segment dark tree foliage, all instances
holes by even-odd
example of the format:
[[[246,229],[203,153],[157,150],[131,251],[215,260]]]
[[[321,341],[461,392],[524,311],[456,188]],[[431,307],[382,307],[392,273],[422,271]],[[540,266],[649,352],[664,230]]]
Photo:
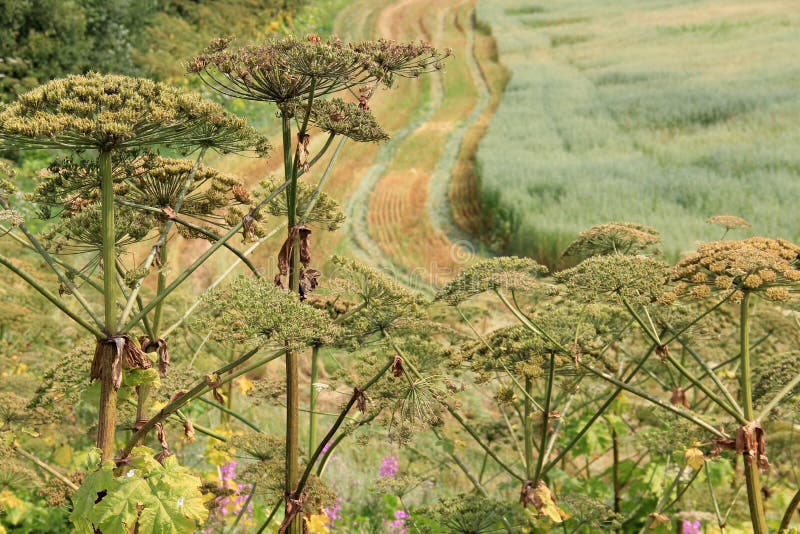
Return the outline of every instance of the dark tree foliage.
[[[92,70],[132,73],[136,70],[130,53],[139,43],[140,36],[157,7],[156,0],[0,0],[0,63],[0,100],[11,101],[17,95],[43,82],[72,73],[82,73]]]
[[[166,0],[0,0],[0,103],[13,101],[15,97],[40,84],[70,74],[82,74],[92,71],[163,77],[170,74],[158,61],[158,49],[162,48],[188,57],[191,52],[181,48],[180,43],[169,41],[185,41],[187,33],[197,35],[203,43],[208,40],[204,35],[206,30],[221,31],[217,26],[229,21],[233,14],[244,15],[258,14],[258,20],[277,17],[282,13],[293,14],[304,4],[305,0]],[[211,13],[219,13],[220,20],[208,20]],[[237,34],[246,31],[245,27],[236,27]],[[170,29],[167,33],[161,32],[162,26]],[[174,29],[185,26],[183,33]],[[154,46],[152,38],[157,38],[158,44]]]

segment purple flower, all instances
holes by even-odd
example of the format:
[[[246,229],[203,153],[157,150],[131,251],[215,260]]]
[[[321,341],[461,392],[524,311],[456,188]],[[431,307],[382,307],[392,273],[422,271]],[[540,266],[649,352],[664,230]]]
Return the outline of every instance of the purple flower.
[[[341,498],[337,498],[336,503],[328,507],[324,507],[325,516],[326,514],[329,519],[331,527],[335,521],[340,518],[340,513],[342,508],[341,503],[342,502]]]
[[[701,522],[698,520],[691,521],[685,520],[681,522],[681,534],[702,534]]]
[[[215,500],[217,507],[213,509],[209,518],[208,524],[211,528],[204,531],[204,534],[210,534],[213,532],[218,532],[221,527],[225,525],[227,517],[236,516],[242,511],[252,488],[251,484],[239,484],[235,482],[237,462],[233,461],[219,467],[219,476],[222,488],[227,488],[234,489],[235,493],[229,496],[218,496]],[[244,512],[244,514],[252,514],[252,501]]]
[[[409,516],[406,511],[402,509],[395,511],[393,515],[395,519],[389,523],[389,532],[393,534],[407,534],[406,526],[405,521]]]
[[[237,461],[232,461],[219,467],[219,473],[221,481],[224,483],[234,478],[237,465]]]
[[[398,468],[398,459],[394,456],[390,455],[390,456],[383,458],[381,466],[379,472],[379,477],[384,477],[395,478]]]

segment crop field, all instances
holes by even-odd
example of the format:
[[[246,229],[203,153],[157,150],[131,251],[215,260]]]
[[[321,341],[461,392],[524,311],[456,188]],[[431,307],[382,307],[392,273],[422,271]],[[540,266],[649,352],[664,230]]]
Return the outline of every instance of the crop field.
[[[478,19],[492,28],[501,61],[511,72],[511,78],[477,155],[483,209],[498,215],[496,249],[535,257],[555,265],[566,244],[582,229],[604,221],[625,220],[663,228],[665,252],[672,257],[694,246],[693,240],[719,238],[718,231],[703,222],[710,216],[729,213],[753,221],[752,234],[800,237],[794,206],[800,192],[796,154],[800,98],[797,91],[800,13],[793,2],[679,2],[613,2],[563,1],[545,4],[509,0],[485,0],[478,3]],[[504,222],[514,230],[502,233]]]

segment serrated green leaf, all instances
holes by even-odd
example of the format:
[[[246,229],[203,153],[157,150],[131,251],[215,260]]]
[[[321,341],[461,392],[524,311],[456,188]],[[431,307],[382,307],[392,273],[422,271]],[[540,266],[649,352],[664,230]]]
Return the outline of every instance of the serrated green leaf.
[[[114,466],[113,462],[105,462],[100,469],[87,475],[79,489],[72,495],[73,511],[70,516],[70,520],[75,526],[75,531],[79,534],[94,534],[94,529],[91,522],[90,515],[100,492],[106,491],[111,487],[114,482],[114,478],[112,470]]]
[[[141,507],[148,498],[150,490],[148,484],[141,478],[135,475],[129,476],[125,475],[114,480],[107,493],[100,502],[94,506],[89,516],[93,524],[104,534],[130,534],[137,521]]]
[[[73,498],[74,510],[70,518],[79,534],[94,534],[96,527],[103,534],[129,534],[135,528],[141,533],[166,534],[188,534],[196,532],[197,526],[206,520],[208,513],[199,489],[201,481],[186,468],[179,465],[174,457],[166,458],[163,466],[154,459],[150,448],[141,446],[133,449],[128,466],[120,477],[114,478],[115,463],[106,461],[101,469],[89,475]],[[101,500],[96,503],[99,492],[105,492]]]
[[[178,464],[174,457],[167,457],[162,468],[153,471],[147,481],[150,487],[150,497],[139,517],[139,531],[157,534],[179,534],[195,532],[198,523],[203,523],[207,517],[208,511],[204,505],[203,497],[199,490],[200,480],[191,474],[188,469]]]
[[[143,446],[137,446],[132,449],[128,462],[128,464],[133,470],[138,470],[140,476],[145,477],[154,471],[162,468],[161,464],[153,456],[154,452],[151,448]]]

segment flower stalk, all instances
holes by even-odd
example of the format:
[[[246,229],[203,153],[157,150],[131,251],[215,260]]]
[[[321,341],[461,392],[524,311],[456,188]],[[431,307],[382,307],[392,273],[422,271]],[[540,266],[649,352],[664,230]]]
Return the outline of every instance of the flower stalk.
[[[752,381],[750,351],[750,327],[749,304],[751,295],[750,291],[745,291],[740,306],[740,349],[741,359],[740,376],[741,398],[743,406],[745,419],[749,422],[754,420],[754,414],[752,392]],[[750,515],[754,534],[764,534],[768,532],[761,488],[758,458],[753,458],[745,451],[743,461]]]

